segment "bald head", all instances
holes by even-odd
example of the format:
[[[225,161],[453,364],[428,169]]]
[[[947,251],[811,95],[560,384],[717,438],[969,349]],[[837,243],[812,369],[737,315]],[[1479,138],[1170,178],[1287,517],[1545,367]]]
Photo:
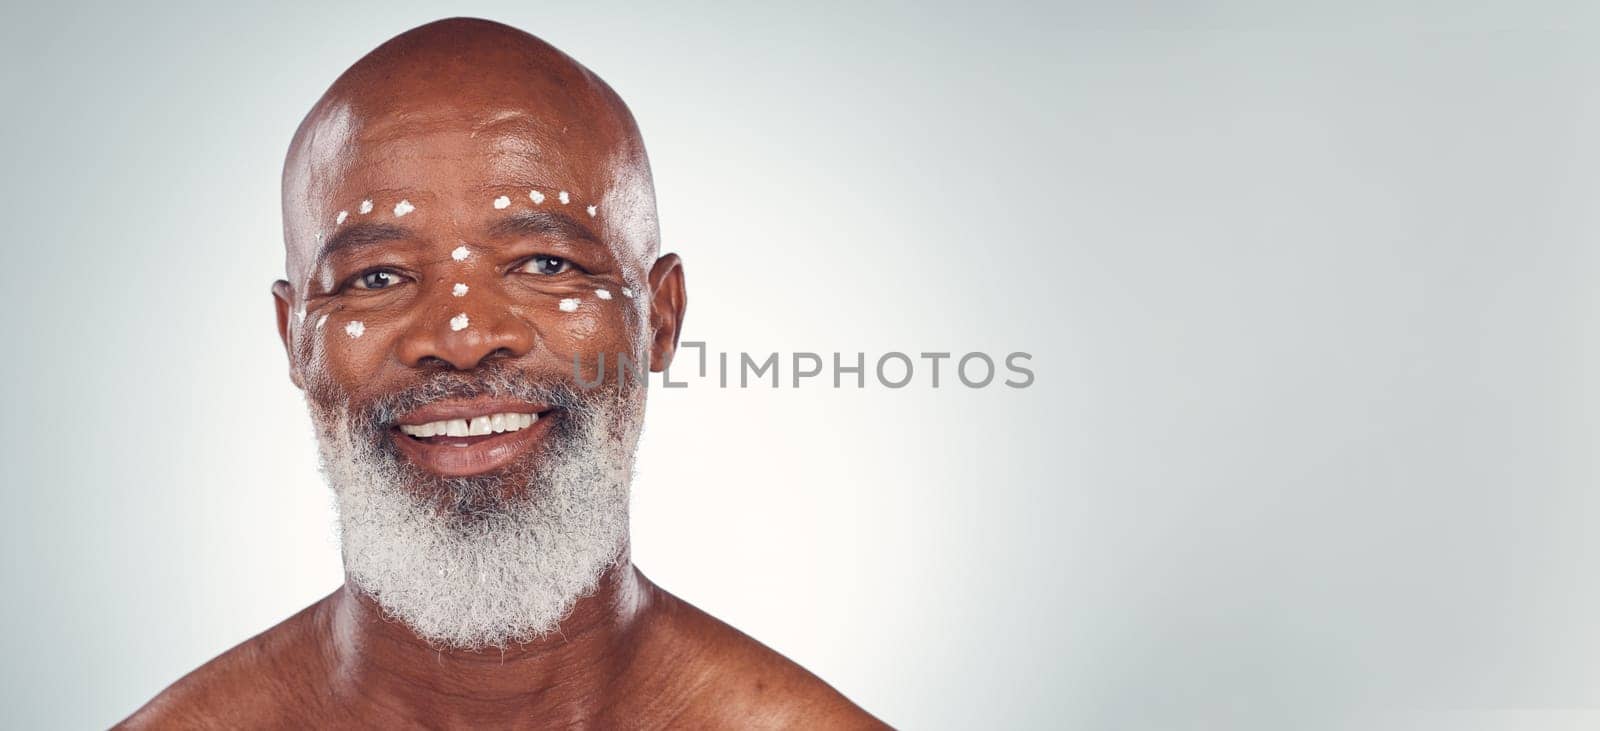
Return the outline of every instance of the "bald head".
[[[434,223],[468,238],[467,222],[450,215],[458,208],[469,210],[488,191],[531,205],[541,195],[594,230],[623,267],[647,270],[660,242],[649,165],[635,121],[624,103],[605,82],[571,58],[531,34],[491,21],[458,18],[438,21],[410,30],[384,43],[342,74],[309,112],[293,138],[282,175],[287,275],[300,288],[339,227],[368,215],[378,221],[402,199],[411,207],[432,206]]]

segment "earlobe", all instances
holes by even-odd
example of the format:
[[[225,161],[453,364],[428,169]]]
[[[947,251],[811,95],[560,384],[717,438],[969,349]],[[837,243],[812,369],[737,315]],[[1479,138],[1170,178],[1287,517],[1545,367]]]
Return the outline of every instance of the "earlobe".
[[[288,360],[290,377],[296,388],[304,388],[297,366],[291,339],[291,317],[295,317],[294,294],[292,287],[287,281],[277,280],[272,286],[278,331]],[[297,327],[300,321],[297,317],[293,324]]]
[[[651,296],[649,322],[651,330],[650,355],[650,369],[654,372],[663,372],[670,364],[679,342],[687,300],[681,261],[677,255],[669,253],[659,258],[648,275]]]

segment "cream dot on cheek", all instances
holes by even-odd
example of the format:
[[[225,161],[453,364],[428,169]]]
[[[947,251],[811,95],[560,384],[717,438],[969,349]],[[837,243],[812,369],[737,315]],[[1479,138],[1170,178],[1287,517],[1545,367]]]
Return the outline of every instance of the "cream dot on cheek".
[[[529,197],[532,202],[536,204],[542,204],[545,199],[545,195],[537,189],[530,190]]]
[[[450,326],[453,331],[459,331],[469,327],[469,319],[467,313],[461,313],[453,317],[449,322]]]
[[[460,297],[464,296],[468,293],[469,289],[468,285],[461,283],[456,283],[452,289],[453,296]]]
[[[559,192],[558,197],[559,201],[563,204],[568,204],[570,201],[570,197],[568,191],[563,190]]]
[[[588,216],[592,218],[596,216],[597,210],[597,206],[593,205],[589,205],[586,209]]]
[[[354,338],[360,338],[364,333],[365,327],[363,321],[352,321],[346,324],[345,330],[349,337]]]
[[[415,210],[415,207],[407,200],[402,200],[394,206],[394,215],[397,217],[401,217]]]
[[[320,330],[325,324],[329,316],[325,314],[318,318],[315,324],[315,329]]]
[[[580,302],[577,298],[565,298],[560,301],[558,306],[561,311],[566,312],[574,312],[578,309]]]
[[[622,295],[627,298],[632,298],[634,295],[633,291],[629,288],[624,287],[621,290]]]
[[[467,246],[463,245],[453,250],[451,254],[452,258],[453,259],[458,262],[465,261],[470,255],[470,251]]]
[[[597,289],[595,291],[598,298],[602,300],[608,300],[612,299],[612,295],[610,291],[606,289]]]
[[[342,210],[337,213],[336,219],[336,225],[342,224],[346,220],[348,216],[348,211]]]
[[[494,199],[493,203],[494,209],[504,209],[510,207],[510,198],[507,196],[500,196]]]
[[[362,201],[358,209],[360,214],[369,214],[373,209],[373,203],[370,199]]]

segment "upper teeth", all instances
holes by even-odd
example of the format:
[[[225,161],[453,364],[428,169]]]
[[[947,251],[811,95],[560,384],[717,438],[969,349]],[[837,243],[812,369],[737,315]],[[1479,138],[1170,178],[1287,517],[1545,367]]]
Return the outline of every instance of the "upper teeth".
[[[483,435],[520,430],[533,424],[538,418],[538,414],[504,413],[498,413],[468,419],[462,418],[438,421],[417,425],[399,425],[400,430],[404,433],[416,437],[449,436],[454,437]]]

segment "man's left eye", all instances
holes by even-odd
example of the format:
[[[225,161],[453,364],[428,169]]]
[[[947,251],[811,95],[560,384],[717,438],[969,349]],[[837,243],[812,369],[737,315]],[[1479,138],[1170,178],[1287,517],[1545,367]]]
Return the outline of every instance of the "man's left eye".
[[[393,272],[385,270],[376,270],[360,275],[355,282],[355,286],[359,289],[367,289],[372,290],[386,288],[400,282],[400,276]]]
[[[564,273],[574,266],[568,261],[559,257],[540,255],[534,257],[521,267],[520,271],[544,275],[554,275]]]

